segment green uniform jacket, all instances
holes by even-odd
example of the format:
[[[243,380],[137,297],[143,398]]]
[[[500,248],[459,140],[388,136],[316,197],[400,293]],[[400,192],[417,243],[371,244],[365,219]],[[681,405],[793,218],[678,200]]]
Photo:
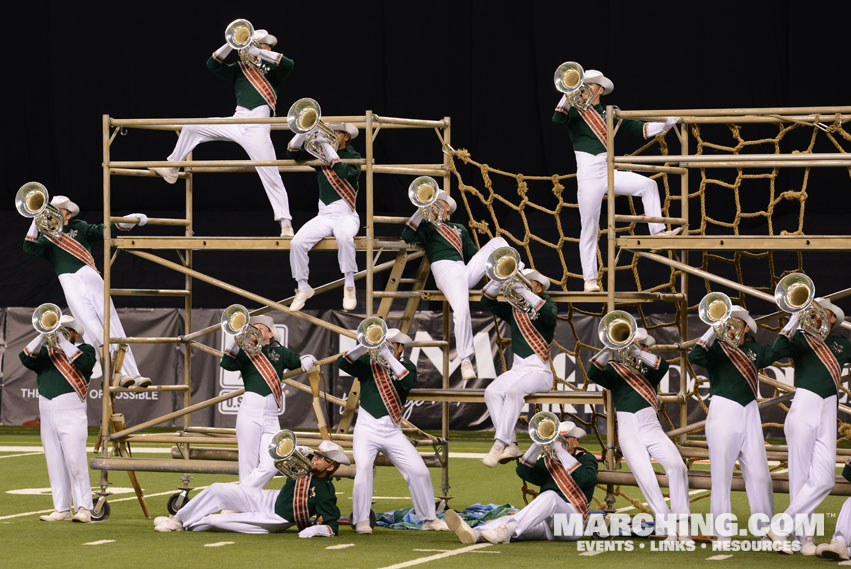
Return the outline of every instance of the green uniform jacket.
[[[52,399],[60,395],[75,391],[63,374],[56,368],[48,353],[47,347],[43,344],[37,355],[28,355],[25,350],[20,352],[19,356],[23,365],[37,374],[37,383],[39,394],[47,399]],[[88,384],[96,361],[96,352],[93,346],[82,343],[76,346],[81,352],[72,362],[75,367],[83,376]]]
[[[602,369],[593,364],[588,367],[588,378],[605,388],[611,390],[614,407],[619,412],[634,413],[651,405],[634,389],[624,380],[609,363]],[[656,389],[669,368],[669,363],[660,357],[658,367],[654,369],[642,360],[638,372]]]
[[[809,390],[824,398],[837,395],[836,386],[827,368],[805,338],[803,330],[797,329],[791,339],[783,333],[778,335],[773,345],[773,349],[778,353],[779,357],[788,357],[794,360],[795,377],[794,381],[796,388]],[[840,367],[851,360],[851,343],[845,338],[837,334],[829,334],[824,341],[828,348],[835,357]]]
[[[351,362],[344,356],[340,356],[337,361],[338,367],[359,380],[361,385],[360,404],[369,414],[376,418],[380,418],[389,414],[380,395],[378,388],[373,376],[370,361],[370,356],[366,354]],[[409,360],[403,359],[399,361],[410,372],[401,379],[392,381],[403,407],[406,402],[408,392],[416,386],[417,380],[416,366]]]
[[[567,113],[557,107],[552,118],[553,123],[567,128],[575,151],[580,151],[595,155],[606,152],[606,148],[600,141],[579,113],[574,107],[570,107]],[[620,119],[620,132],[630,132],[643,138],[645,137],[645,122],[629,119]],[[597,103],[594,107],[600,115],[604,117],[605,106]]]
[[[308,507],[310,516],[317,515],[322,517],[322,524],[330,527],[336,536],[339,530],[338,521],[340,517],[340,511],[337,506],[337,500],[334,486],[330,478],[323,477],[319,478],[315,477],[311,478],[308,494]],[[295,481],[288,478],[276,499],[274,510],[277,515],[291,522],[296,522],[293,510],[293,498],[295,487]]]
[[[359,178],[362,168],[356,164],[347,164],[338,162],[331,166],[315,167],[319,191],[319,200],[327,205],[342,198],[332,183],[337,177],[347,181],[353,189],[356,197],[359,187]],[[305,161],[316,159],[303,148],[293,151],[288,148],[286,152],[286,158],[293,159],[297,161]],[[337,151],[339,159],[359,159],[363,157],[350,145]]]
[[[525,358],[535,354],[534,350],[528,344],[514,318],[512,305],[507,302],[500,302],[483,294],[480,302],[484,308],[509,324],[511,328],[512,351],[515,355]],[[558,307],[551,297],[545,294],[540,294],[544,304],[538,307],[538,317],[530,322],[548,344],[552,343],[557,322]]]
[[[237,105],[250,110],[262,105],[267,104],[265,100],[246,77],[240,68],[239,61],[231,63],[225,63],[211,56],[207,61],[206,66],[213,73],[231,83],[234,87]],[[294,61],[282,55],[277,65],[264,60],[263,64],[271,68],[264,75],[276,93],[284,79],[288,76],[294,67]],[[274,115],[275,109],[272,109]]]
[[[22,250],[29,255],[46,258],[53,268],[57,275],[75,272],[85,265],[82,261],[51,242],[45,236],[40,234],[37,240],[25,239]],[[81,220],[73,219],[64,227],[63,232],[79,243],[91,254],[92,250],[92,243],[103,241],[104,224],[90,224]],[[110,231],[114,232],[118,230],[116,225],[112,223]]]
[[[716,340],[708,350],[701,343],[695,344],[689,354],[689,361],[706,369],[710,383],[710,391],[712,395],[717,395],[736,402],[744,406],[756,399],[748,383],[719,345],[720,340]],[[758,370],[770,365],[782,357],[770,346],[763,346],[759,344],[748,334],[744,343],[739,347],[755,365]]]
[[[574,455],[580,464],[570,475],[583,492],[588,502],[591,503],[597,479],[598,461],[593,454],[580,450],[578,454]],[[569,501],[562,492],[547,468],[543,457],[541,457],[532,468],[520,462],[516,468],[517,475],[522,479],[532,484],[539,486],[541,492],[548,490],[556,491],[564,501]]]
[[[478,250],[473,242],[467,229],[463,224],[447,221],[443,224],[454,229],[460,236],[462,243],[463,259],[454,246],[439,234],[435,225],[427,221],[422,221],[416,230],[407,224],[403,230],[401,236],[403,240],[409,243],[418,243],[423,245],[428,259],[431,264],[441,260],[468,261]]]
[[[248,356],[241,348],[240,348],[235,358],[226,353],[221,362],[221,367],[229,371],[237,371],[241,372],[245,389],[264,396],[272,393],[270,388]],[[300,367],[300,355],[272,340],[269,344],[262,347],[262,351],[274,368],[280,378],[286,370],[292,370]]]

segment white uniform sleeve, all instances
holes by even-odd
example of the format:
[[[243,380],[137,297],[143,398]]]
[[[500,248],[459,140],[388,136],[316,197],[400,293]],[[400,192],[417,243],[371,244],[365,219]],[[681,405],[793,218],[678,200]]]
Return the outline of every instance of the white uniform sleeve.
[[[232,51],[231,47],[227,42],[213,53],[213,57],[219,61],[224,61]]]

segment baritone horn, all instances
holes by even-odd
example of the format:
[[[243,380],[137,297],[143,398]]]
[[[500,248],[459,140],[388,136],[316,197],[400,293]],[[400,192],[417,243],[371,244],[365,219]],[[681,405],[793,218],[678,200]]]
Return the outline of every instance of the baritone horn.
[[[732,317],[732,303],[728,295],[722,292],[710,292],[703,297],[698,306],[698,314],[701,321],[713,327],[718,338],[737,348],[744,333],[744,328],[738,319]]]
[[[538,316],[538,310],[514,290],[514,285],[519,282],[531,290],[533,290],[532,284],[521,272],[522,263],[518,252],[511,246],[496,248],[490,255],[486,262],[486,274],[488,278],[502,283],[502,293],[506,300],[517,309],[528,314],[530,319],[535,320]]]
[[[263,64],[262,60],[257,56],[253,56],[248,53],[248,48],[252,46],[258,47],[254,41],[255,30],[251,22],[245,19],[236,19],[226,26],[225,33],[225,39],[229,46],[237,51],[241,60],[254,66],[264,71],[268,71],[269,67]]]
[[[49,194],[45,186],[38,182],[33,181],[26,183],[20,187],[15,196],[15,205],[17,210],[22,216],[35,219],[36,226],[39,231],[54,238],[60,237],[64,228],[64,216],[58,208],[49,203]]]
[[[414,179],[409,186],[408,191],[408,196],[411,203],[421,211],[424,220],[436,225],[443,225],[443,206],[438,200],[440,189],[437,182],[431,176],[421,176]]]
[[[321,161],[330,164],[333,158],[328,147],[336,153],[339,143],[336,133],[325,123],[321,121],[321,108],[316,100],[306,97],[293,102],[287,114],[287,122],[291,131],[306,135],[304,146],[305,151]]]
[[[558,418],[554,413],[546,411],[542,411],[535,414],[529,421],[528,433],[532,441],[542,446],[545,454],[552,455],[553,451],[553,445],[559,436],[558,431],[558,427],[560,422]]]
[[[567,61],[558,66],[554,74],[554,83],[557,90],[564,93],[569,103],[580,111],[587,110],[591,105],[591,101],[593,98],[593,91],[584,81],[584,70],[579,63],[572,61]]]
[[[250,315],[247,309],[243,306],[239,304],[234,304],[225,309],[220,321],[221,328],[227,334],[235,337],[235,343],[245,352],[251,354],[256,354],[261,351],[263,336],[259,329],[250,324]]]
[[[310,460],[298,451],[297,446],[297,438],[293,431],[285,429],[276,433],[271,440],[268,449],[268,451],[274,462],[275,468],[285,476],[294,480],[302,478],[308,475],[312,470],[312,465]]]
[[[815,289],[814,284],[808,276],[802,273],[792,273],[782,278],[776,286],[774,296],[778,307],[785,312],[790,313],[800,312],[799,320],[801,328],[823,340],[827,337],[830,329],[830,316],[827,310],[815,301]]]
[[[640,364],[637,358],[629,353],[629,348],[633,344],[638,327],[634,317],[626,311],[616,310],[608,313],[603,317],[598,325],[598,337],[605,347],[610,349],[617,354],[618,361],[634,369],[638,369]]]
[[[50,346],[56,346],[58,341],[57,332],[60,332],[62,314],[60,308],[56,305],[52,303],[43,303],[34,310],[32,317],[32,323],[35,330],[40,334],[44,334]]]

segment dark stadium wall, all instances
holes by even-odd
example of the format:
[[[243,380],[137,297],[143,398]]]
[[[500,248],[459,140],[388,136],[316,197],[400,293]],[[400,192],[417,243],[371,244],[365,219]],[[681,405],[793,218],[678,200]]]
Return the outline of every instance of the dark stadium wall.
[[[292,101],[305,96],[316,98],[328,115],[357,115],[368,109],[390,116],[434,119],[451,116],[453,146],[470,150],[475,159],[514,173],[545,174],[574,172],[575,165],[568,136],[551,125],[552,110],[559,97],[551,82],[554,68],[570,58],[612,77],[617,89],[604,101],[628,109],[661,109],[848,105],[847,43],[841,35],[793,2],[603,2],[597,3],[533,2],[504,4],[464,0],[420,2],[384,1],[256,4],[245,8],[231,2],[156,2],[75,3],[36,1],[16,4],[4,14],[33,44],[8,46],[2,167],[5,199],[0,201],[0,242],[5,253],[0,261],[0,305],[29,307],[62,294],[47,264],[25,257],[20,248],[28,223],[13,211],[13,193],[27,180],[43,181],[53,194],[68,194],[82,206],[81,219],[94,222],[102,220],[101,115],[128,118],[230,116],[235,103],[230,86],[205,70],[205,60],[223,41],[224,26],[241,16],[279,37],[277,49],[296,61],[295,70],[279,92],[278,114],[284,114]],[[255,174],[199,175],[196,180],[196,234],[276,235],[277,229],[260,183]],[[196,254],[195,267],[275,299],[290,295],[293,286],[286,253]],[[158,179],[113,178],[113,210],[169,217],[182,211],[182,192]],[[819,172],[819,185],[810,189],[805,230],[816,234],[846,233],[847,200],[840,197],[849,177],[841,171]],[[432,135],[389,136],[375,148],[378,162],[441,161],[440,150]],[[111,150],[114,160],[164,159],[174,143],[171,133],[138,131],[116,138]],[[181,284],[183,278],[130,255],[118,256],[115,286],[161,287]],[[316,212],[315,178],[310,174],[284,174],[296,229]],[[412,209],[406,198],[407,177],[382,177],[377,182],[376,214],[407,214]],[[339,278],[333,253],[314,253],[311,280],[317,284]],[[244,152],[232,143],[210,143],[197,148],[195,158],[244,158]],[[223,306],[235,298],[206,285],[195,287],[197,306]],[[848,2],[814,8],[834,22],[846,22],[851,9]],[[158,299],[120,299],[121,306],[164,305]],[[339,298],[311,300],[313,308],[337,307]],[[846,277],[845,264],[833,265],[823,276]],[[618,137],[618,151],[630,151],[639,141]],[[288,141],[287,132],[272,135],[280,154]],[[578,235],[578,219],[565,220]],[[571,254],[572,270],[579,270],[577,255]],[[379,229],[385,235],[399,230],[390,226]],[[354,144],[363,152],[363,139]]]

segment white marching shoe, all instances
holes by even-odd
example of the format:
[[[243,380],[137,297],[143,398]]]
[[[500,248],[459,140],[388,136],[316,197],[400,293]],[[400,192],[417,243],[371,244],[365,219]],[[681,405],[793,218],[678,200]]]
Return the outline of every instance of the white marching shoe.
[[[491,529],[481,531],[481,536],[486,539],[489,543],[493,544],[508,543],[511,538],[511,532],[505,524],[500,525]]]
[[[294,311],[298,311],[302,309],[305,305],[306,301],[314,295],[314,289],[310,287],[306,289],[297,289],[294,299],[290,306],[290,310]]]
[[[600,288],[597,283],[596,279],[592,280],[586,280],[584,283],[584,292],[600,292]]]
[[[683,232],[683,227],[682,226],[669,230],[665,230],[653,235],[657,236],[661,236],[665,237],[670,236],[674,236],[678,235]]]
[[[357,305],[356,290],[354,286],[344,286],[343,302],[342,306],[345,311],[351,311],[355,309]]]
[[[804,556],[815,556],[816,554],[817,548],[813,537],[807,537],[801,542],[801,546],[800,553]]]
[[[73,515],[69,509],[65,511],[55,511],[50,514],[40,516],[40,520],[49,522],[62,521],[71,521]]]
[[[148,377],[142,376],[140,375],[133,378],[134,384],[137,387],[143,388],[148,387],[152,384],[152,380]]]
[[[72,518],[72,522],[85,523],[91,523],[91,511],[85,508],[79,508]]]
[[[461,363],[461,374],[463,380],[471,380],[477,378],[476,372],[469,358],[465,358]]]
[[[178,180],[179,170],[178,168],[158,167],[159,168],[147,168],[151,171],[157,174],[163,178],[167,183],[171,184],[175,184]]]
[[[425,521],[422,526],[422,530],[443,531],[448,531],[450,529],[445,521],[438,518],[433,519]]]
[[[516,443],[512,443],[507,445],[499,456],[498,461],[501,465],[512,461],[522,456],[523,452],[519,449]]]
[[[155,531],[162,532],[183,531],[184,529],[182,522],[178,518],[174,517],[170,517],[155,527]]]
[[[372,534],[373,530],[368,520],[364,520],[356,523],[354,527],[354,531],[359,534]]]
[[[817,546],[815,554],[819,557],[834,560],[849,560],[848,548],[844,542],[835,538],[833,538],[830,543],[824,543]]]
[[[492,447],[486,456],[482,461],[484,465],[491,468],[496,467],[502,454],[505,449],[505,445],[501,441],[497,440],[493,443]]]
[[[290,220],[282,219],[280,222],[281,231],[280,233],[280,237],[285,238],[292,239],[294,236],[294,231]]]
[[[476,543],[477,539],[475,533],[469,525],[453,510],[446,510],[445,515],[446,523],[449,529],[454,532],[462,544],[469,545]]]

